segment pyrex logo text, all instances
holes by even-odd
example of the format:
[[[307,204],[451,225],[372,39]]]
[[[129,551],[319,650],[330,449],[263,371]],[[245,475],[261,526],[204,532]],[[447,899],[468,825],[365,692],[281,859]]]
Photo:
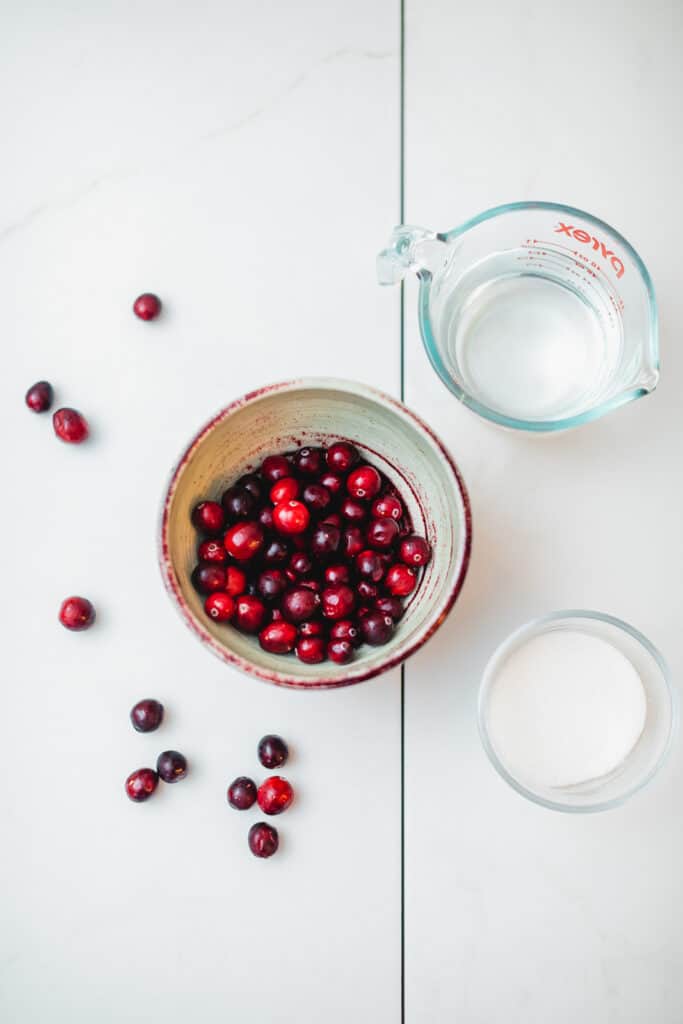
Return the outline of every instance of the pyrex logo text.
[[[607,249],[604,243],[599,241],[596,237],[590,235],[582,229],[578,229],[564,223],[560,222],[558,227],[555,229],[555,233],[562,233],[575,240],[582,243],[592,243],[592,248],[597,251],[600,251],[604,259],[608,259],[616,273],[617,278],[621,278],[624,273],[624,266],[622,261],[612,251]]]

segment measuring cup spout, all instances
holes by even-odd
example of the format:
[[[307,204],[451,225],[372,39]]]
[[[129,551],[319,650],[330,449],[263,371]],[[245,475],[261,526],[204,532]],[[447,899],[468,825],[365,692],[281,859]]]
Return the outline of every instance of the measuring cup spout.
[[[380,285],[394,285],[400,283],[409,272],[421,275],[427,273],[432,275],[444,265],[447,256],[448,244],[436,233],[423,228],[399,224],[394,230],[389,240],[389,245],[377,256],[377,274]]]

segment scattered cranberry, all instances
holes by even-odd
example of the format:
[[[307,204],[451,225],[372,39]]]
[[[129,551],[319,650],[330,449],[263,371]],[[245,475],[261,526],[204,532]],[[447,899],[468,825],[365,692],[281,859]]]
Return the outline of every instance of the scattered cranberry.
[[[351,579],[351,570],[347,564],[343,563],[328,566],[324,572],[324,577],[327,584],[334,585],[341,583],[349,583]]]
[[[392,547],[399,535],[399,526],[393,518],[385,517],[383,518],[373,519],[367,529],[366,534],[368,542],[370,546],[384,551]]]
[[[383,596],[376,599],[374,603],[375,609],[386,615],[389,615],[395,622],[400,620],[404,612],[403,604],[398,597],[388,596]]]
[[[321,599],[323,616],[332,620],[348,618],[354,610],[355,604],[355,596],[353,591],[347,584],[338,584],[330,587],[323,590]]]
[[[377,583],[381,580],[385,572],[385,567],[382,561],[376,552],[370,550],[366,550],[357,555],[355,561],[356,569],[360,575],[368,579],[372,582]]]
[[[53,401],[53,389],[49,382],[45,381],[40,381],[30,387],[27,392],[25,398],[26,405],[33,411],[39,413],[49,410]]]
[[[377,585],[372,583],[366,579],[362,579],[357,585],[356,589],[357,593],[363,602],[366,603],[372,601],[377,598],[378,592]]]
[[[383,615],[380,611],[374,610],[360,616],[359,625],[362,637],[365,642],[373,646],[378,646],[387,643],[393,634],[394,626],[393,619],[388,615]]]
[[[289,567],[296,576],[306,576],[312,569],[313,564],[311,559],[307,552],[295,552],[291,557],[289,563]]]
[[[415,588],[417,584],[417,578],[415,570],[403,564],[396,564],[387,571],[384,584],[389,593],[395,597],[404,597],[409,595]]]
[[[231,621],[235,613],[235,603],[234,598],[225,592],[217,591],[208,595],[205,601],[204,608],[206,614],[216,622],[226,622]]]
[[[358,451],[354,446],[347,442],[337,442],[329,447],[326,453],[326,462],[330,469],[335,472],[344,474],[351,470],[354,465],[359,461],[360,456]]]
[[[260,858],[268,858],[274,854],[278,848],[279,842],[277,830],[273,827],[263,822],[259,822],[251,827],[248,834],[248,842],[251,852],[256,856]]]
[[[285,654],[290,652],[294,649],[298,635],[297,626],[283,620],[269,623],[259,634],[259,642],[261,647],[270,654]]]
[[[311,510],[317,513],[324,512],[330,503],[332,497],[330,492],[321,484],[312,483],[307,485],[304,490],[302,496],[305,503]]]
[[[338,495],[341,491],[344,485],[343,478],[335,473],[327,472],[320,477],[320,484],[325,487],[332,496]]]
[[[287,744],[280,736],[273,734],[269,734],[261,738],[258,745],[257,750],[258,759],[263,766],[270,770],[281,767],[287,760],[289,754],[289,750]]]
[[[326,658],[326,642],[323,636],[301,636],[298,641],[295,649],[297,657],[305,664],[317,664],[323,662]]]
[[[365,546],[365,538],[362,530],[358,526],[353,526],[346,529],[343,536],[342,548],[345,555],[350,558],[353,558],[362,552]]]
[[[367,515],[367,506],[357,499],[347,497],[342,502],[340,508],[341,514],[344,518],[352,523],[359,524]]]
[[[69,408],[62,408],[53,413],[53,425],[55,433],[62,441],[69,443],[80,443],[87,439],[89,432],[88,424],[83,416],[76,410]]]
[[[282,571],[277,569],[267,569],[259,575],[257,582],[257,590],[259,595],[266,601],[273,601],[280,597],[287,588],[288,582],[286,577]]]
[[[330,660],[338,664],[346,664],[353,658],[353,646],[348,640],[340,639],[334,639],[329,642],[327,649],[327,654]]]
[[[156,772],[149,768],[141,768],[130,774],[126,780],[125,785],[127,795],[133,802],[142,802],[148,799],[156,790],[158,783],[158,777]]]
[[[239,596],[245,593],[247,585],[247,580],[246,575],[242,570],[232,566],[226,568],[226,583],[225,590],[230,596],[234,597]]]
[[[263,547],[264,537],[261,527],[252,521],[238,523],[229,529],[225,535],[224,543],[228,554],[238,561],[248,561]]]
[[[241,631],[251,634],[257,634],[262,628],[267,616],[267,611],[265,605],[259,598],[249,595],[243,595],[237,599],[235,607],[234,623]]]
[[[130,719],[135,730],[144,733],[155,731],[162,723],[164,711],[163,705],[159,702],[153,699],[143,699],[134,705],[130,712]]]
[[[271,501],[274,506],[281,502],[290,501],[298,497],[300,490],[300,486],[297,480],[292,477],[285,477],[278,481],[271,487],[269,495]]]
[[[273,509],[269,506],[265,506],[258,512],[258,522],[264,529],[269,530],[273,529]]]
[[[320,606],[320,596],[308,587],[298,586],[287,591],[282,599],[281,610],[284,618],[289,622],[297,625],[313,617],[318,613]]]
[[[321,450],[317,448],[303,447],[294,455],[294,462],[299,472],[307,476],[315,476],[320,474],[323,466],[323,454]]]
[[[162,780],[167,783],[174,783],[184,778],[187,773],[187,762],[185,757],[177,751],[172,750],[168,750],[161,753],[157,760],[157,773]]]
[[[78,596],[72,596],[62,602],[59,613],[59,619],[63,626],[72,631],[81,631],[90,628],[95,621],[96,615],[94,607],[88,599]]]
[[[351,496],[360,499],[368,500],[374,498],[378,493],[381,487],[381,477],[378,471],[373,467],[368,465],[364,465],[352,471],[347,479],[347,490]]]
[[[323,636],[325,632],[325,626],[320,620],[308,620],[300,624],[299,629],[300,636],[305,637],[316,637]]]
[[[269,815],[276,815],[282,813],[291,805],[293,798],[293,789],[287,780],[279,776],[271,776],[263,782],[258,789],[257,798],[259,806],[263,812]]]
[[[399,548],[399,556],[402,562],[407,565],[421,567],[427,564],[431,557],[431,547],[425,539],[417,535],[411,535],[404,538],[401,542]]]
[[[222,496],[222,505],[229,520],[231,521],[248,519],[253,513],[255,506],[255,497],[245,488],[236,485],[227,489]]]
[[[273,520],[275,528],[283,534],[301,534],[307,529],[310,519],[310,514],[307,508],[303,503],[296,500],[289,500],[276,505],[273,511]]]
[[[234,808],[240,810],[247,810],[255,803],[257,796],[257,788],[253,780],[247,777],[237,777],[231,784],[227,792],[227,798],[230,805]]]
[[[154,293],[142,293],[135,301],[133,305],[133,310],[136,316],[141,319],[147,321],[155,319],[161,311],[162,306],[161,301]]]
[[[267,456],[261,466],[261,474],[268,483],[272,484],[285,477],[291,476],[292,467],[290,463],[284,456],[278,455]]]
[[[207,539],[199,544],[197,551],[197,557],[201,562],[210,563],[218,565],[225,565],[227,561],[227,553],[224,546],[219,540],[211,539]]]
[[[264,495],[264,489],[263,484],[259,476],[253,473],[248,473],[239,478],[237,485],[246,489],[254,498],[258,502],[262,502]]]
[[[352,620],[345,619],[334,622],[330,630],[330,640],[343,640],[349,642],[353,648],[359,647],[362,642],[362,639],[358,628]]]
[[[191,576],[192,584],[198,592],[207,595],[217,591],[224,591],[226,586],[227,578],[226,571],[223,567],[209,563],[207,564],[200,564],[196,566]]]
[[[371,513],[374,518],[389,518],[399,521],[403,514],[403,508],[401,502],[393,495],[386,494],[375,499],[372,506]]]
[[[312,533],[310,541],[310,549],[315,558],[325,558],[335,555],[338,551],[341,539],[341,532],[339,528],[329,523],[320,523]]]

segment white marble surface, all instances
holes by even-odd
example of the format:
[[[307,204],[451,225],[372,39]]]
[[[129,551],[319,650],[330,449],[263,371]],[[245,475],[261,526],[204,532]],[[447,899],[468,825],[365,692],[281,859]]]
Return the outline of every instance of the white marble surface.
[[[27,3],[0,11],[0,124],[5,145],[0,206],[0,327],[4,356],[0,401],[6,470],[2,678],[0,1020],[13,1024],[213,1021],[386,1024],[401,1020],[400,879],[400,696],[398,672],[350,690],[311,695],[283,692],[243,678],[210,657],[181,626],[160,585],[154,547],[157,504],[168,469],[185,440],[212,411],[255,385],[304,373],[355,377],[399,393],[399,295],[375,286],[373,259],[399,212],[399,7],[397,3],[131,3],[98,4]],[[683,22],[677,5],[485,3],[408,2],[406,13],[406,221],[444,229],[501,200],[549,197],[584,207],[613,223],[633,241],[653,272],[661,307],[663,377],[658,393],[589,428],[544,442],[495,431],[455,404],[428,367],[415,326],[415,286],[406,287],[406,400],[441,432],[462,467],[474,502],[475,547],[470,577],[452,619],[406,669],[406,1022],[475,1024],[679,1024],[683,1014],[680,864],[683,854],[680,744],[652,788],[618,811],[577,819],[526,804],[496,776],[480,749],[473,715],[477,681],[490,649],[514,626],[538,612],[573,604],[611,611],[646,631],[681,676],[681,381],[679,259]],[[270,729],[286,734],[296,750],[289,773],[301,799],[282,821],[283,851],[265,864],[247,854],[247,822],[224,804],[225,785],[237,773],[256,771],[254,743]],[[61,402],[80,407],[93,423],[93,441],[79,449],[63,447],[20,401],[29,382],[52,378]],[[140,808],[127,802],[120,786],[127,772],[175,745],[192,759],[192,777]],[[88,593],[101,613],[95,630],[70,636],[54,620],[60,599],[71,591]],[[129,706],[142,695],[160,696],[170,710],[164,732],[140,737],[126,722]],[[129,313],[133,297],[149,288],[167,302],[162,321],[142,324]]]

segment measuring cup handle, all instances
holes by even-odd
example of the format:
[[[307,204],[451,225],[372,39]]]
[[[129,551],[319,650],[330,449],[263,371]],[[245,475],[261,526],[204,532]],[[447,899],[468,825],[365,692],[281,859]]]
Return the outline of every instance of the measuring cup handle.
[[[433,275],[445,262],[448,245],[438,233],[419,227],[404,225],[399,225],[393,231],[387,247],[377,255],[377,274],[380,285],[393,285],[401,282],[409,271],[418,274],[428,273]]]

